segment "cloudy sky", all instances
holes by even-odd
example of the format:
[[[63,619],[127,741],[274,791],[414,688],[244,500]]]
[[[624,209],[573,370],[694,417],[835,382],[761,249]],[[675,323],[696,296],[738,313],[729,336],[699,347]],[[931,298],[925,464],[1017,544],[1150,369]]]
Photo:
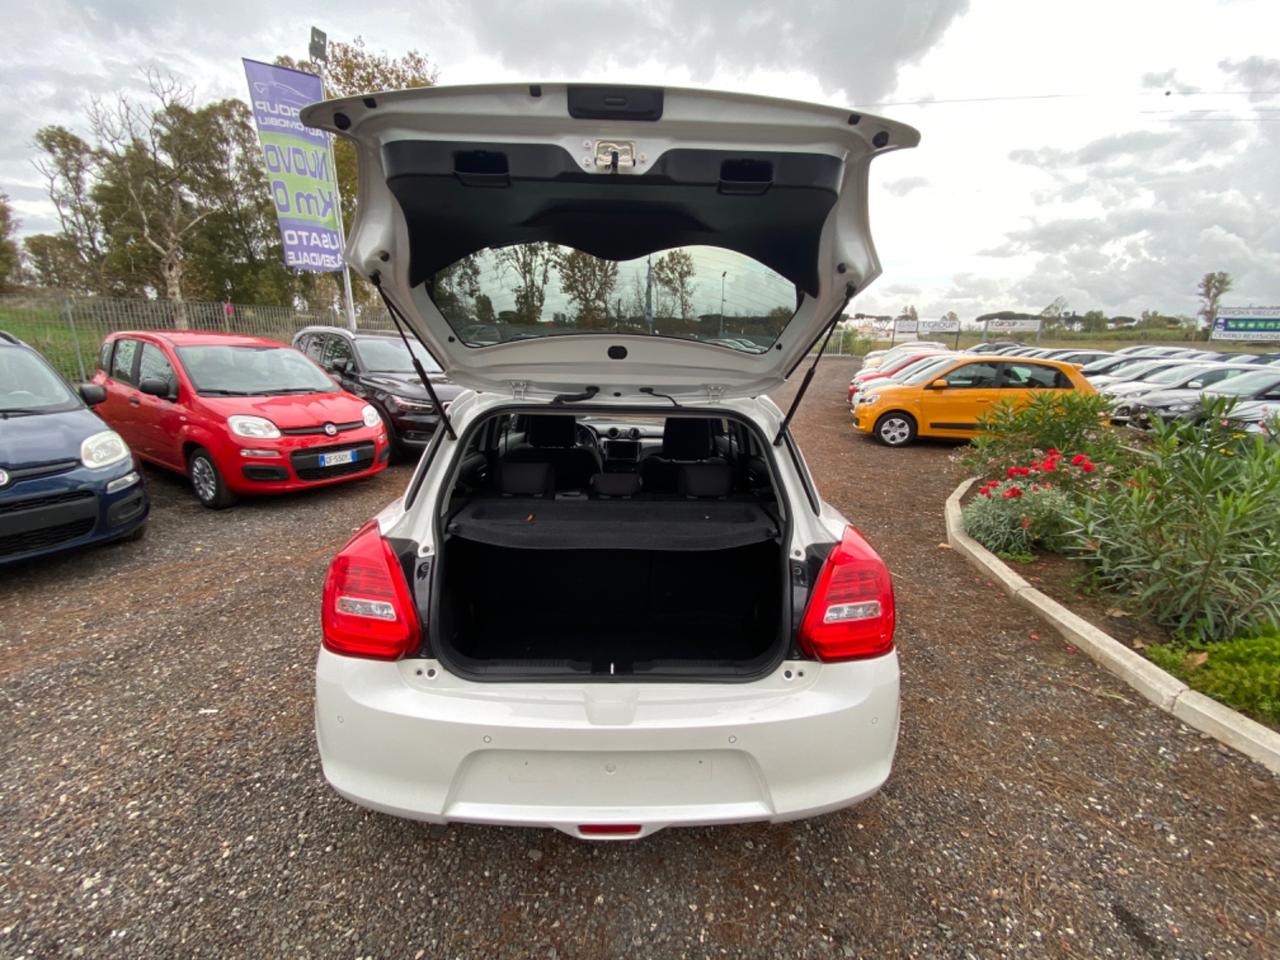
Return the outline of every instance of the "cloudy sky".
[[[438,66],[442,83],[580,79],[722,87],[853,106],[914,124],[924,135],[919,149],[886,155],[873,166],[873,223],[885,274],[855,305],[865,312],[890,312],[914,302],[923,318],[954,309],[963,317],[1003,308],[1039,309],[1061,295],[1075,310],[1195,312],[1195,281],[1208,270],[1228,270],[1236,280],[1232,303],[1280,305],[1280,4],[1273,0],[790,0],[656,0],[628,3],[588,0],[313,1],[304,5],[266,5],[254,0],[164,3],[153,0],[44,0],[8,10],[6,57],[0,68],[0,189],[11,195],[27,233],[52,229],[51,211],[31,162],[31,135],[45,123],[78,126],[89,98],[138,85],[143,66],[161,66],[185,78],[202,98],[245,96],[239,57],[305,56],[308,25],[314,22],[336,40],[363,34],[370,47],[396,53],[417,47]]]

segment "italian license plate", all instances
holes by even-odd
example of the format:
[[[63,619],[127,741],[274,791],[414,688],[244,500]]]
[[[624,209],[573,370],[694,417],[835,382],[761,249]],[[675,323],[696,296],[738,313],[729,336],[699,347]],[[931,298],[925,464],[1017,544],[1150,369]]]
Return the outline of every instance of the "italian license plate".
[[[354,462],[356,458],[356,452],[353,450],[347,450],[321,454],[319,460],[319,466],[326,467],[340,465]]]

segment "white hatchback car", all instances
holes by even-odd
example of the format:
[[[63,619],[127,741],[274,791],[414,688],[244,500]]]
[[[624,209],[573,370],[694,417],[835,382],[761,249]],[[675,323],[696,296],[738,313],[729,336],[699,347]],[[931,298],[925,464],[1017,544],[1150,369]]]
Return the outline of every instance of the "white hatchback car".
[[[889,776],[899,731],[899,683],[892,586],[885,564],[848,521],[818,497],[783,413],[766,395],[802,364],[880,269],[867,226],[868,165],[876,155],[919,142],[909,126],[827,107],[702,90],[544,85],[407,90],[311,105],[302,120],[354,140],[359,158],[359,208],[345,256],[464,390],[421,459],[405,495],[357,533],[334,560],[325,584],[316,692],[317,738],[325,776],[338,792],[362,806],[422,821],[546,826],[594,840],[641,837],[666,826],[788,820],[846,807],[875,793]]]

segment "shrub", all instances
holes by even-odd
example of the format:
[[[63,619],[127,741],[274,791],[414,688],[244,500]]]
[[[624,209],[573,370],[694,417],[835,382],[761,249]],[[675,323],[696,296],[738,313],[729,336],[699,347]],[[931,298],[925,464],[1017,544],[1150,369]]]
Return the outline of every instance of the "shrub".
[[[1051,484],[1027,483],[1019,477],[1003,481],[993,481],[980,489],[979,494],[963,508],[962,514],[966,532],[984,547],[1000,555],[1025,557],[1037,549],[1052,548],[1058,543],[1068,503],[1066,495]]]
[[[1084,454],[1101,464],[1119,464],[1125,460],[1127,452],[1117,433],[1109,427],[1110,402],[1099,394],[1045,390],[1034,394],[1028,403],[1018,409],[1006,400],[994,405],[979,421],[981,431],[973,440],[962,457],[964,464],[977,475],[1001,475],[1007,468],[1051,449],[1068,450]]]
[[[1101,483],[1078,493],[1078,504],[1063,536],[1071,551],[1090,563],[1097,581],[1132,596],[1143,611],[1183,640],[1210,641],[1269,631],[1280,621],[1280,449],[1261,437],[1235,431],[1228,419],[1230,405],[1208,404],[1204,421],[1157,425],[1153,445],[1139,454],[1139,466],[1125,482]]]
[[[1193,689],[1246,713],[1262,722],[1280,727],[1280,635],[1268,635],[1228,640],[1200,650],[1184,646],[1162,645],[1149,647],[1146,651],[1149,658],[1159,666],[1188,683]]]

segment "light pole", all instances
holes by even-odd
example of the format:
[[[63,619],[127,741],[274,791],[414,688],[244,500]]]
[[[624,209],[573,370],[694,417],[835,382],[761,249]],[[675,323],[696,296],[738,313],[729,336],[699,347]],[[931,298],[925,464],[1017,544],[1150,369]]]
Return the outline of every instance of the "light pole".
[[[720,318],[720,326],[719,337],[723,340],[725,332],[724,323],[725,318],[724,314],[725,300],[725,279],[727,274],[727,270],[722,271],[722,288],[719,314]]]
[[[325,77],[328,59],[327,54],[327,34],[313,26],[311,30],[309,52],[312,62],[316,64],[322,87],[322,96],[328,96],[325,87]],[[333,143],[333,135],[326,132],[325,137],[328,145],[329,163],[333,178],[336,217],[340,243],[345,247],[346,239]],[[353,331],[357,328],[349,267],[343,255],[342,262],[342,274],[344,301],[348,328]]]

